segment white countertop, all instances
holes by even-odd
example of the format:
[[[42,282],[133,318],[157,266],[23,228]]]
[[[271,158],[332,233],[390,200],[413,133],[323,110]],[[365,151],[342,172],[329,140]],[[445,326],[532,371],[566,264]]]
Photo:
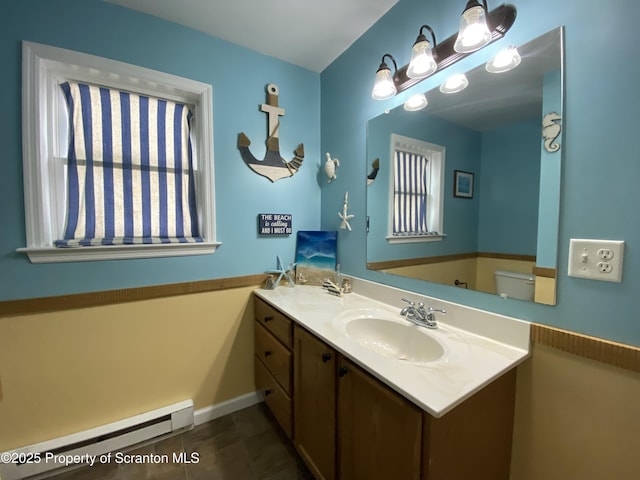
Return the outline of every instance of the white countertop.
[[[515,367],[529,356],[529,323],[524,321],[422,296],[365,280],[353,278],[354,292],[340,297],[330,294],[320,286],[280,286],[273,290],[257,289],[255,293],[390,387],[435,417],[440,417],[500,376]],[[438,316],[439,328],[427,332],[447,347],[443,358],[431,363],[417,365],[398,359],[383,356],[361,345],[345,333],[343,320],[345,313],[373,309],[401,322],[406,322],[398,313],[403,306],[402,297],[447,310],[447,314]]]

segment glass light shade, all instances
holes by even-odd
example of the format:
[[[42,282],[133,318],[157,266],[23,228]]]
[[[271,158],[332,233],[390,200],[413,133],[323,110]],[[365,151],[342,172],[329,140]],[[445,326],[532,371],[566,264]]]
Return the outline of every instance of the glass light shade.
[[[437,69],[437,64],[433,56],[433,52],[430,43],[426,39],[415,43],[412,48],[411,57],[407,72],[407,76],[410,78],[424,78],[434,73]]]
[[[500,52],[491,60],[485,65],[486,70],[491,73],[499,73],[511,70],[517,67],[521,62],[521,57],[516,47],[514,46],[510,46]]]
[[[460,26],[458,36],[454,45],[454,51],[461,53],[467,53],[475,51],[481,48],[489,43],[491,39],[491,34],[487,25],[485,11],[482,6],[478,5],[464,11],[460,19]]]
[[[410,97],[405,103],[403,108],[407,111],[417,111],[422,109],[426,107],[428,103],[426,96],[423,94],[417,94]]]
[[[447,94],[456,93],[461,91],[465,89],[469,84],[466,74],[462,73],[453,75],[446,80],[440,87],[440,92]]]
[[[381,68],[377,70],[374,86],[372,92],[372,98],[376,100],[384,100],[393,97],[397,92],[390,69],[388,68]]]

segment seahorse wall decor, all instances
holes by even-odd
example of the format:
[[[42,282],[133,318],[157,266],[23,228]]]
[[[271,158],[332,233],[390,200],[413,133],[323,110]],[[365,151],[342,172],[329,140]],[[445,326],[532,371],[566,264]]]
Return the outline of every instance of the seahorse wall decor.
[[[299,169],[304,159],[304,147],[301,142],[294,151],[294,158],[289,162],[282,158],[279,151],[279,128],[280,124],[279,117],[285,115],[285,110],[278,105],[278,99],[279,89],[276,84],[271,83],[266,86],[267,94],[267,103],[259,105],[262,111],[268,114],[268,126],[269,136],[266,141],[267,151],[264,159],[260,160],[256,159],[249,149],[251,142],[247,136],[242,132],[238,134],[238,147],[242,157],[245,162],[252,170],[274,182],[283,178],[292,177]]]
[[[542,136],[544,139],[544,146],[547,151],[552,153],[557,152],[560,148],[560,144],[555,141],[561,132],[561,125],[562,117],[555,112],[551,112],[543,116],[542,125]]]

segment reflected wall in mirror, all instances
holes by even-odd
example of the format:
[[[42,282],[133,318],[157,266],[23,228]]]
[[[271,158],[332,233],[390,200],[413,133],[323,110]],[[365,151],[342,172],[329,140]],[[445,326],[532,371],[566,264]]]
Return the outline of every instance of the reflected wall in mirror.
[[[456,94],[444,94],[437,88],[425,93],[429,105],[420,111],[407,111],[401,106],[368,121],[367,165],[379,158],[379,169],[374,181],[367,181],[367,212],[369,219],[367,242],[367,268],[478,291],[554,305],[556,300],[556,277],[562,146],[562,133],[553,141],[561,147],[549,152],[545,147],[543,118],[552,112],[557,132],[562,127],[563,77],[563,28],[559,27],[519,47],[521,63],[509,72],[489,73],[483,64],[466,73],[470,85]],[[443,231],[430,237],[396,239],[391,226],[394,213],[393,198],[394,147],[390,141],[393,134],[440,146],[444,149],[444,190]],[[454,196],[454,171],[473,173],[473,196]],[[431,197],[426,196],[427,210]]]

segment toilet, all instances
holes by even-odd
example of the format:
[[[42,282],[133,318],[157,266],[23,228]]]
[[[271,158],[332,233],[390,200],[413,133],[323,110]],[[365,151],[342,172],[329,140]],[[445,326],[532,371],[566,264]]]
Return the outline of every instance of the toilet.
[[[504,297],[521,299],[531,301],[534,299],[535,276],[531,274],[521,273],[502,270],[495,271],[496,290],[497,294]]]

